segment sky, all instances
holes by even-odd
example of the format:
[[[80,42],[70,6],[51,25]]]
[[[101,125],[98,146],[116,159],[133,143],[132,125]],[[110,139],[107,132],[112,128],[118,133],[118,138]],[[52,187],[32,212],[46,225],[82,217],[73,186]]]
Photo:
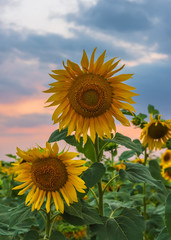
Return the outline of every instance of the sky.
[[[171,0],[165,0],[56,0],[0,0],[0,159],[7,160],[6,154],[16,154],[16,146],[24,150],[34,146],[37,144],[44,147],[51,133],[59,127],[53,124],[51,118],[54,108],[45,108],[45,102],[50,95],[43,93],[53,81],[49,75],[51,70],[63,68],[62,61],[69,59],[79,64],[82,56],[83,48],[90,58],[93,48],[97,47],[97,58],[106,48],[106,61],[114,57],[122,59],[121,64],[127,64],[122,73],[134,73],[133,79],[127,81],[127,84],[136,87],[136,91],[139,95],[133,99],[137,102],[134,106],[137,113],[147,113],[147,107],[149,103],[153,105],[161,112],[163,119],[171,119],[170,97],[171,87],[170,79],[171,73],[171,30],[170,26],[171,20]],[[117,122],[117,131],[133,138],[138,138],[141,133],[138,129],[123,127]],[[60,143],[61,149],[65,143]]]

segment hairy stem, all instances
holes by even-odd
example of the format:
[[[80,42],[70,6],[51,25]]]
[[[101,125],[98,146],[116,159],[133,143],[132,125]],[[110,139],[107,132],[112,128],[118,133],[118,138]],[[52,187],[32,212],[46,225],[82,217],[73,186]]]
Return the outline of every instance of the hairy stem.
[[[144,219],[147,219],[147,209],[146,194],[146,183],[144,183],[143,190],[144,197],[143,200],[144,209],[143,212]],[[145,151],[144,162],[144,166],[146,166],[148,154],[147,156],[147,147],[145,147]]]
[[[105,186],[102,192],[103,195],[106,189],[110,184],[112,181],[116,179],[119,175],[118,173],[117,175],[116,175],[109,180]]]
[[[99,199],[98,203],[100,204],[98,204],[99,210],[99,214],[103,216],[103,199],[102,184],[102,180],[100,179],[98,183],[98,193]],[[96,138],[94,146],[95,147],[96,155],[96,162],[100,162],[101,160],[102,153],[100,152],[99,147],[99,138],[97,134],[96,133]]]

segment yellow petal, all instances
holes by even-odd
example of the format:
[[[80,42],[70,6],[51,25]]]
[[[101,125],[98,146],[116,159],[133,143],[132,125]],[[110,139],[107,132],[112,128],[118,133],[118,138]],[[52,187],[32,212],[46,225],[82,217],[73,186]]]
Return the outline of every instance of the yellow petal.
[[[57,144],[58,143],[54,143],[52,148],[53,150],[54,155],[56,156],[58,154],[59,148]]]
[[[120,75],[112,77],[112,78],[108,79],[108,81],[112,82],[110,81],[114,82],[112,81],[118,82],[122,82],[127,80],[131,78],[132,78],[133,74],[120,74]]]
[[[51,146],[52,145],[48,142],[46,142],[46,147],[49,151],[50,153],[52,151]]]
[[[39,196],[37,200],[36,202],[35,200],[35,209],[39,206],[41,199],[43,195],[43,192],[45,191],[41,190],[39,192]]]
[[[24,183],[13,188],[12,189],[12,190],[16,190],[21,189],[26,186],[30,183],[31,179],[30,180]]]
[[[58,206],[57,198],[55,192],[52,191],[53,201],[54,201],[56,210],[58,211],[59,207]]]
[[[46,195],[46,191],[43,191],[43,193],[41,201],[37,207],[37,210],[41,210],[40,209],[44,201],[45,195]]]
[[[95,61],[94,73],[98,73],[98,72],[102,65],[104,61],[105,57],[106,49],[98,58],[96,62]]]
[[[59,207],[60,212],[63,213],[64,211],[64,203],[60,195],[56,190],[55,193],[57,198],[57,202]]]
[[[48,191],[47,194],[46,207],[47,213],[50,212],[50,205],[51,197],[51,193],[52,192]]]
[[[18,195],[23,195],[25,192],[27,190],[35,183],[31,182],[30,184],[18,193]]]
[[[73,185],[68,181],[65,186],[65,188],[69,194],[73,201],[77,202],[78,200],[77,201],[77,196],[76,191]]]
[[[60,189],[62,195],[63,195],[64,198],[68,206],[70,206],[69,200],[64,191],[63,192],[63,188]]]
[[[90,135],[93,143],[95,143],[95,140],[96,136],[94,122],[94,118],[90,118]]]
[[[34,194],[35,188],[36,190],[36,185],[33,185],[33,186],[27,196],[25,200],[25,204],[27,204],[33,196]]]
[[[83,55],[81,61],[81,65],[83,69],[86,73],[88,72],[89,62],[87,55],[84,49],[83,51]]]
[[[73,71],[79,75],[82,75],[83,73],[80,68],[78,64],[75,63],[70,61],[71,60],[67,60],[67,64]]]
[[[89,72],[93,72],[94,66],[94,61],[95,53],[97,48],[96,47],[93,51],[93,52],[90,59]]]

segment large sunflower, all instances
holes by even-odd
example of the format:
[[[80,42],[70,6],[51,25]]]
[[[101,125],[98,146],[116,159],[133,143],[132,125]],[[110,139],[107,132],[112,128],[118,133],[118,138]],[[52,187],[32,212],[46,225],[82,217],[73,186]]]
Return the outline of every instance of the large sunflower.
[[[171,163],[171,149],[170,151],[169,149],[165,151],[161,156],[161,165],[165,165],[166,164]]]
[[[57,107],[53,114],[52,119],[55,123],[59,123],[59,130],[68,127],[68,136],[75,130],[75,136],[78,141],[81,135],[83,134],[83,139],[85,143],[87,140],[87,133],[90,129],[90,135],[93,142],[95,141],[96,132],[102,139],[106,134],[110,139],[112,130],[116,130],[114,119],[113,116],[124,125],[129,126],[130,124],[123,114],[120,109],[128,110],[131,112],[136,110],[129,104],[135,103],[131,97],[139,95],[130,91],[136,89],[123,83],[123,82],[131,78],[133,74],[124,74],[113,76],[122,69],[123,69],[124,65],[117,69],[115,69],[120,61],[113,62],[116,58],[111,59],[104,63],[105,51],[101,54],[95,62],[94,61],[96,47],[91,55],[90,62],[85,51],[83,49],[83,54],[81,62],[81,67],[75,63],[67,59],[67,66],[63,63],[65,69],[61,70],[52,70],[53,74],[49,75],[56,80],[54,83],[50,84],[51,88],[45,92],[54,94],[46,102],[53,102],[48,106],[57,106]]]
[[[150,115],[150,122],[146,124],[141,133],[140,139],[143,139],[143,145],[146,146],[147,146],[148,143],[148,148],[151,150],[156,149],[154,150],[161,149],[161,148],[171,136],[171,120],[161,121],[160,119],[161,115],[159,115],[157,119],[153,118],[151,113]]]
[[[161,174],[165,180],[167,180],[171,182],[171,163],[167,164],[163,166]]]
[[[39,210],[43,203],[46,195],[46,209],[48,213],[50,210],[50,203],[52,197],[55,204],[56,210],[62,213],[64,212],[64,199],[68,206],[70,203],[77,202],[77,195],[76,190],[79,192],[86,192],[82,189],[86,188],[84,181],[78,176],[88,168],[82,165],[86,162],[82,160],[74,160],[72,159],[78,155],[77,153],[69,152],[58,153],[58,146],[56,142],[53,147],[48,143],[46,143],[46,148],[34,148],[26,152],[21,150],[17,148],[18,152],[17,153],[19,157],[23,160],[15,168],[15,172],[19,175],[14,179],[22,183],[22,184],[13,188],[14,190],[23,189],[17,194],[21,195],[26,192],[26,190],[30,189],[25,201],[26,205],[32,205],[32,211],[35,209]]]

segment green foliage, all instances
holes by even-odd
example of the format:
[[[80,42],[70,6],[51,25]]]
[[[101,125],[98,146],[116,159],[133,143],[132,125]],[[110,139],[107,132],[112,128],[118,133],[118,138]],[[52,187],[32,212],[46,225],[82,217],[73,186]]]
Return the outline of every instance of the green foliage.
[[[153,178],[154,178],[158,180],[163,180],[163,177],[161,175],[161,169],[159,164],[157,160],[150,160],[149,163],[149,170]]]
[[[166,147],[169,149],[171,149],[171,137],[166,143]]]
[[[148,107],[148,112],[149,114],[153,114],[154,116],[159,114],[159,111],[158,110],[154,108],[154,106],[149,104]]]
[[[98,223],[98,224],[102,224],[102,222],[99,214],[97,210],[93,207],[86,203],[82,201],[81,204],[79,203],[74,204],[73,208],[72,206],[72,210],[70,210],[67,208],[66,208],[64,213],[63,216],[65,220],[66,221],[73,225],[78,226],[87,224],[85,225],[88,225]],[[78,204],[79,206],[76,205]],[[77,214],[79,213],[80,215]],[[81,209],[80,207],[81,205]]]
[[[135,152],[131,150],[132,151],[125,151],[120,155],[119,160],[127,160],[136,154],[135,153]]]
[[[39,240],[39,233],[35,230],[31,230],[25,234],[23,240]]]
[[[134,239],[135,240],[139,240],[143,239],[143,235],[142,233],[145,227],[143,217],[139,214],[137,210],[132,208],[120,208],[119,210],[119,214],[113,217],[107,218],[108,217],[103,217],[103,226],[101,225],[96,224],[92,226],[91,227],[93,232],[98,236],[98,240],[114,240],[112,239],[119,240],[130,240]]]
[[[169,235],[166,227],[164,227],[158,236],[156,240],[170,240],[170,236]]]
[[[154,179],[151,175],[148,169],[144,166],[138,163],[137,164],[131,163],[129,163],[125,162],[126,168],[126,170],[121,169],[119,172],[119,174],[121,178],[125,178],[134,183],[145,183],[145,182],[152,186],[153,186],[161,191],[165,194],[167,194],[166,188],[165,187],[161,181],[157,180]]]
[[[105,172],[105,168],[103,164],[101,163],[95,162],[97,163],[93,163],[83,174],[82,178],[85,182],[87,187],[93,187],[102,177]]]
[[[66,240],[65,236],[60,232],[56,230],[54,231],[53,231],[51,235],[49,240],[58,240],[56,239],[62,240]]]
[[[127,148],[132,150],[139,154],[143,153],[142,152],[142,149],[138,143],[137,142],[133,142],[130,138],[119,133],[116,133],[115,137],[112,139],[104,139],[104,141],[109,142],[117,143],[118,144],[126,147]]]
[[[167,229],[170,235],[171,238],[171,193],[170,193],[167,198],[166,203],[165,212],[165,216]]]

